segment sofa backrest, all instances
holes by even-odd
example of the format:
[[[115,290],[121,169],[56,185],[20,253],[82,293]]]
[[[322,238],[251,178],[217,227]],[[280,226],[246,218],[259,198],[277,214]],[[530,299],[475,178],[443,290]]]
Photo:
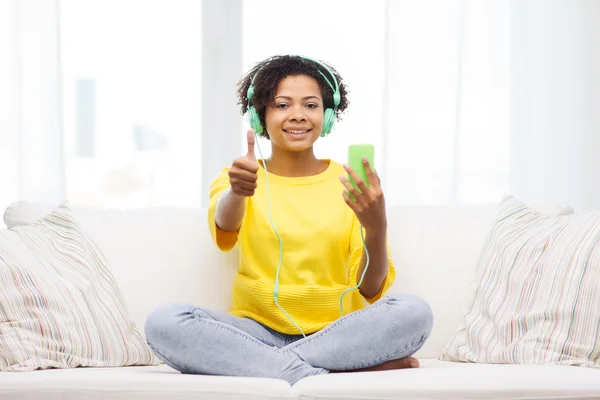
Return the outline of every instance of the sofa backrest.
[[[132,210],[100,209],[74,206],[74,210],[79,217],[81,224],[102,251],[112,267],[127,304],[130,315],[142,333],[146,317],[159,304],[172,301],[186,302],[227,312],[231,302],[231,284],[237,268],[237,250],[222,254],[213,244],[208,231],[206,209],[161,208]],[[414,293],[430,302],[435,318],[434,329],[429,340],[417,355],[421,357],[437,357],[455,332],[462,320],[462,309],[466,301],[481,249],[491,227],[495,205],[451,207],[389,207],[388,212],[389,241],[398,276],[389,293]],[[37,203],[17,202],[7,208],[4,218],[7,227],[28,224],[41,218],[53,209],[52,205]],[[552,214],[564,214],[572,211],[564,205],[537,207],[540,211]]]

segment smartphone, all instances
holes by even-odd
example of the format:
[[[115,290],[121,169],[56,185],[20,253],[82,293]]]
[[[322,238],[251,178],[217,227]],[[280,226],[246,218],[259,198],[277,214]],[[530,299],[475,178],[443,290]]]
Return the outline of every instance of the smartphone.
[[[362,160],[364,156],[368,159],[370,167],[374,170],[374,145],[370,144],[353,144],[348,147],[348,163],[353,170],[357,172],[357,173],[367,186],[370,186],[367,177]],[[348,175],[348,179],[353,186],[361,193],[356,184],[350,175]],[[354,200],[353,196],[350,195],[351,199]]]

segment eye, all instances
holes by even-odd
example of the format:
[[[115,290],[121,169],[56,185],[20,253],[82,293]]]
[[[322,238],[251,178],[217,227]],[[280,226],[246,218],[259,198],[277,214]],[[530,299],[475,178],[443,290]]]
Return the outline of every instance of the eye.
[[[283,109],[287,108],[289,106],[285,103],[280,103],[276,105],[276,108]]]
[[[307,104],[307,107],[310,109],[315,109],[319,107],[318,104],[314,103],[311,103]]]

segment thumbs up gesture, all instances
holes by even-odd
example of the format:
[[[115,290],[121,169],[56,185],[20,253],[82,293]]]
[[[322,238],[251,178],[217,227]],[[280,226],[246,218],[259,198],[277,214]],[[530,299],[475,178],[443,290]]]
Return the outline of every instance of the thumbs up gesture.
[[[257,173],[259,166],[254,152],[255,136],[254,132],[251,128],[247,134],[248,149],[247,154],[235,160],[234,161],[228,173],[230,181],[231,191],[236,195],[243,197],[253,196],[257,185],[257,181],[258,177]]]

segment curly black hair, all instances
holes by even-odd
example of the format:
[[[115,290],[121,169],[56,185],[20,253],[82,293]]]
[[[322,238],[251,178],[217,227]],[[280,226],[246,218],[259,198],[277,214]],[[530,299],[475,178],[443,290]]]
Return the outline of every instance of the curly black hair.
[[[237,84],[237,91],[238,103],[241,107],[241,113],[245,114],[250,106],[248,102],[247,93],[253,79],[254,91],[252,98],[252,104],[259,115],[262,126],[265,127],[265,108],[272,103],[280,81],[289,76],[304,75],[315,79],[320,87],[325,109],[334,108],[333,91],[319,71],[323,73],[332,84],[334,84],[330,73],[318,63],[300,56],[284,55],[271,57],[256,64]],[[339,86],[340,102],[336,110],[337,120],[341,119],[340,115],[348,107],[347,91],[346,86],[342,83],[342,79],[335,69],[323,62],[335,76]],[[269,138],[266,128],[259,136]]]

